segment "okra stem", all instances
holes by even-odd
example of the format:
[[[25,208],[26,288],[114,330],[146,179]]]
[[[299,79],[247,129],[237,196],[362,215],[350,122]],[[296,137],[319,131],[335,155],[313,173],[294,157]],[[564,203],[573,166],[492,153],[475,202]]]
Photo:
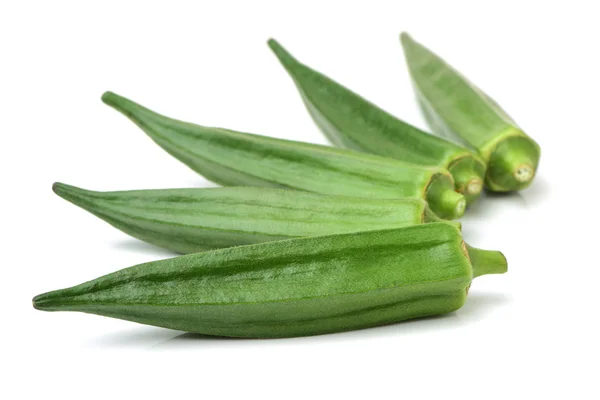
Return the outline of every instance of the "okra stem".
[[[539,161],[539,152],[538,147],[526,137],[508,136],[499,136],[503,139],[498,142],[490,153],[488,165],[488,171],[486,182],[491,189],[502,191],[503,188],[508,187],[519,189],[527,187],[531,182],[534,177],[536,168]]]
[[[464,196],[452,190],[448,190],[446,182],[439,177],[434,177],[426,191],[426,199],[431,209],[436,210],[436,214],[443,218],[453,219],[458,218],[464,215],[467,202]]]
[[[448,166],[448,169],[454,178],[455,180],[455,186],[458,192],[464,195],[468,202],[475,200],[481,193],[483,186],[483,180],[473,173],[479,166],[474,161],[473,157],[463,157],[456,160]]]
[[[173,156],[211,181],[226,186],[249,186],[292,189],[331,195],[385,199],[414,198],[427,199],[432,210],[441,217],[451,219],[463,216],[465,197],[455,192],[454,181],[448,170],[444,168],[422,166],[389,158],[355,151],[275,138],[218,128],[197,125],[165,117],[114,93],[108,92],[103,95],[102,100],[128,117],[143,130],[160,146]],[[434,198],[433,190],[427,188],[433,186],[440,197],[444,194],[443,198]]]
[[[533,179],[540,159],[540,147],[535,141],[522,131],[514,121],[494,100],[448,64],[443,59],[421,44],[415,41],[407,33],[401,33],[401,39],[409,71],[412,77],[425,116],[433,131],[439,135],[457,137],[478,151],[479,155],[487,164],[485,184],[488,189],[499,192],[522,190],[529,186]],[[455,177],[457,185],[459,180]]]
[[[490,274],[501,274],[507,272],[507,261],[504,255],[498,251],[478,249],[465,244],[471,263],[473,271],[473,278],[483,275]]]
[[[269,39],[268,44],[294,81],[299,90],[308,112],[321,130],[335,146],[392,158],[402,161],[424,166],[447,168],[454,178],[455,190],[467,197],[467,203],[474,201],[482,190],[485,173],[485,164],[480,158],[462,146],[427,133],[395,117],[341,84],[298,61],[275,40]]]

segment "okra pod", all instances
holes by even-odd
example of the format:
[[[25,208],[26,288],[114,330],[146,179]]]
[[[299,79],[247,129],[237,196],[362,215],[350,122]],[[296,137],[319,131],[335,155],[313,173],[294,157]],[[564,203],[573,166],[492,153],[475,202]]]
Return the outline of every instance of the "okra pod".
[[[454,182],[449,172],[443,168],[424,167],[374,155],[359,152],[232,131],[225,129],[200,126],[167,118],[111,92],[107,92],[102,96],[103,101],[131,119],[149,135],[162,148],[197,172],[214,182],[227,186],[253,186],[287,188],[327,194],[383,199],[418,198],[426,200],[433,211],[442,218],[455,218],[463,215],[466,203],[464,196],[454,191]]]
[[[357,94],[324,75],[299,62],[275,40],[271,39],[268,44],[294,81],[309,112],[318,126],[333,144],[337,146],[380,155],[411,163],[448,169],[454,178],[456,191],[463,194],[469,202],[477,198],[482,190],[485,173],[485,164],[481,158],[466,148],[425,132],[400,120]]]
[[[403,32],[401,38],[406,60],[422,109],[433,131],[441,135],[455,135],[478,151],[487,164],[485,184],[490,190],[502,192],[524,189],[531,184],[539,164],[540,148],[538,144],[521,130],[513,120],[497,103],[438,56]]]
[[[34,308],[47,311],[78,311],[179,330],[219,336],[268,338],[313,335],[365,328],[409,319],[446,313],[459,309],[466,301],[468,289],[473,278],[485,274],[504,273],[507,269],[506,260],[500,252],[480,250],[465,245],[457,228],[444,222],[393,229],[284,240],[203,252],[142,264],[121,270],[71,288],[41,294],[33,299]]]
[[[102,219],[118,229],[138,239],[180,253],[191,253],[213,249],[307,236],[313,236],[400,227],[430,222],[442,221],[429,208],[423,199],[372,199],[325,195],[307,192],[267,188],[242,187],[183,189],[145,190],[101,192],[87,190],[56,182],[52,187],[56,194]]]

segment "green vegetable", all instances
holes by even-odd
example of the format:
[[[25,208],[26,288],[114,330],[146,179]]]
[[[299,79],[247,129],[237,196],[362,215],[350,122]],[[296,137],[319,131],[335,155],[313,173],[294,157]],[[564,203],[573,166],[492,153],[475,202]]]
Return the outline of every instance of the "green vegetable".
[[[456,191],[463,194],[469,202],[478,197],[482,189],[486,163],[468,149],[427,133],[400,120],[348,89],[320,73],[299,62],[272,38],[268,43],[297,86],[308,110],[316,123],[332,143],[338,146],[385,156],[420,165],[446,168],[453,175]]]
[[[498,104],[438,56],[414,40],[408,34],[402,33],[401,38],[407,63],[424,113],[435,133],[446,135],[456,135],[478,151],[487,164],[486,185],[489,189],[500,192],[524,189],[532,182],[538,166],[540,155],[540,146],[523,132]]]
[[[212,249],[306,236],[312,236],[399,227],[429,222],[441,221],[427,206],[425,201],[418,199],[383,200],[324,195],[306,192],[266,188],[241,187],[221,188],[146,190],[107,192],[95,192],[56,182],[52,189],[61,197],[90,212],[131,236],[180,253],[191,253]]]
[[[42,294],[33,299],[34,308],[49,311],[79,311],[168,328],[210,335],[242,337],[286,337],[320,334],[357,329],[454,311],[464,305],[472,278],[485,274],[504,273],[507,269],[506,260],[500,252],[475,249],[465,245],[457,228],[444,222],[394,229],[285,240],[202,252],[134,266],[74,287]]]
[[[418,198],[427,200],[431,209],[442,218],[455,218],[464,215],[465,197],[453,191],[454,183],[450,174],[447,170],[404,163],[392,159],[346,150],[249,134],[218,128],[204,127],[164,117],[114,93],[108,92],[103,95],[103,101],[121,112],[135,122],[158,144],[175,157],[210,180],[226,186],[249,186],[291,188],[319,193],[383,199]]]

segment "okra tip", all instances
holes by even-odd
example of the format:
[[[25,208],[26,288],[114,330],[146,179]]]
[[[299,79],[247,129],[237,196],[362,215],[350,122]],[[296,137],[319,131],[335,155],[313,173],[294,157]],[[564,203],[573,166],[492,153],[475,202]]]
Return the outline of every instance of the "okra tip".
[[[52,311],[63,310],[69,307],[71,298],[70,293],[70,289],[58,289],[60,290],[55,290],[36,295],[32,300],[32,305],[36,310],[47,311]]]
[[[128,99],[115,93],[110,91],[105,91],[101,97],[101,100],[106,104],[118,110],[123,110],[131,108],[133,106],[140,106]]]
[[[400,35],[400,41],[404,49],[407,50],[408,48],[418,44],[407,32],[401,32]]]
[[[144,121],[150,118],[165,118],[156,113],[127,98],[110,91],[107,91],[102,95],[101,100],[106,104],[124,115],[140,126],[144,126]],[[143,130],[148,131],[146,129],[142,128]]]
[[[119,111],[124,112],[128,111],[134,103],[126,98],[119,95],[115,93],[110,91],[105,91],[101,97],[101,100],[107,105]]]
[[[72,187],[72,186],[59,182],[54,182],[52,185],[52,191],[59,196],[62,197],[64,192],[70,188]]]
[[[116,100],[121,97],[114,93],[110,91],[106,91],[102,94],[101,99],[102,101],[107,104],[110,105]]]
[[[32,301],[32,305],[36,310],[47,311],[47,308],[45,303],[44,298],[46,294],[44,293],[33,297]]]
[[[37,298],[37,296],[32,299],[32,304],[33,308],[40,310],[39,309],[41,308],[38,308],[38,304],[36,300]]]
[[[292,66],[297,64],[298,62],[281,44],[271,37],[267,42],[268,45],[282,64],[285,68],[289,68]]]
[[[105,91],[101,97],[101,100],[106,104],[120,111],[125,112],[135,110],[139,112],[143,110],[148,111],[147,109],[127,98],[110,91]]]
[[[52,187],[53,192],[60,197],[68,201],[73,203],[77,203],[76,200],[86,195],[92,194],[93,192],[74,186],[59,182],[54,182]]]

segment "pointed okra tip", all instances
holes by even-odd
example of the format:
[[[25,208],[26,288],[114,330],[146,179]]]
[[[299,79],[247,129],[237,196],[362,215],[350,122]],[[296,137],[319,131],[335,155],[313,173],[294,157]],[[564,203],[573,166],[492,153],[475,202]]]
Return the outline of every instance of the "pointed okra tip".
[[[400,33],[400,41],[403,46],[403,47],[407,47],[407,46],[415,43],[415,42],[412,37],[405,31]]]
[[[105,91],[101,97],[101,100],[106,104],[117,110],[122,112],[128,114],[133,111],[138,112],[142,110],[151,111],[146,109],[139,104],[127,98],[117,94],[111,91]]]
[[[52,191],[58,196],[67,201],[72,202],[77,196],[78,192],[84,191],[76,187],[59,182],[55,182],[52,186]]]
[[[407,41],[411,41],[412,39],[410,35],[405,31],[404,31],[400,33],[400,40],[403,42]]]
[[[72,186],[59,182],[54,182],[52,185],[52,191],[56,194],[61,197],[63,197],[63,194],[70,188],[72,188]]]
[[[123,98],[115,93],[110,91],[107,91],[102,94],[101,99],[104,103],[110,106],[115,106],[118,102],[119,100],[123,99]]]
[[[160,115],[127,98],[110,91],[106,91],[101,97],[101,100],[106,104],[134,121],[138,124],[141,116],[148,117],[150,116],[155,117]]]
[[[48,310],[47,306],[47,302],[45,299],[48,297],[46,293],[33,297],[32,302],[32,306],[37,310],[46,311]]]
[[[73,304],[70,289],[59,289],[39,294],[32,299],[32,305],[36,310],[47,311],[52,311],[67,310],[69,306]]]
[[[34,309],[41,310],[39,304],[38,299],[37,301],[38,296],[35,296],[32,300],[32,305]]]
[[[278,54],[279,53],[284,53],[288,54],[286,50],[283,47],[277,40],[273,38],[269,38],[267,41],[267,45],[272,49],[274,53]]]
[[[68,201],[73,201],[74,198],[86,192],[85,190],[74,186],[59,182],[55,182],[52,186],[53,192],[60,197]]]
[[[298,63],[298,62],[280,43],[276,40],[271,38],[266,42],[270,48],[285,68],[289,68]]]

